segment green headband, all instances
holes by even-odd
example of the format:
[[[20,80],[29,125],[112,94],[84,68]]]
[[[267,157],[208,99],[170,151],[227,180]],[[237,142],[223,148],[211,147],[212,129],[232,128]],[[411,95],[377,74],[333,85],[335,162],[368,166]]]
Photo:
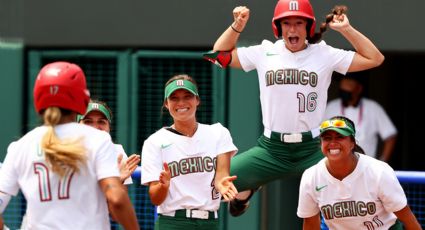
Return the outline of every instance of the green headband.
[[[197,87],[191,81],[187,80],[178,79],[171,82],[165,87],[164,98],[165,99],[166,99],[175,91],[179,89],[184,89],[188,91],[197,96],[199,96],[198,94]]]
[[[106,107],[105,105],[98,103],[94,103],[92,102],[88,104],[87,110],[85,114],[83,115],[78,115],[77,118],[77,122],[79,122],[83,119],[84,119],[86,115],[93,111],[99,111],[106,117],[110,124],[111,122],[112,124],[112,116],[110,112]]]

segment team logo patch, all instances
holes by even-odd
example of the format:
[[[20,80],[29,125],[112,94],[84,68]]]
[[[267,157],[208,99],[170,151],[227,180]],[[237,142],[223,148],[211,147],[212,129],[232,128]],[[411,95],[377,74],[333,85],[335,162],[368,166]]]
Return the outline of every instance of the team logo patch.
[[[293,11],[297,11],[299,10],[299,6],[298,1],[290,1],[289,4],[289,10]]]
[[[172,145],[172,143],[168,144],[161,144],[161,149],[164,149]]]
[[[268,53],[267,51],[266,56],[273,56],[278,55],[280,54],[269,52]]]
[[[184,81],[182,80],[177,80],[176,83],[177,86],[184,86]]]
[[[329,185],[324,185],[322,186],[316,186],[315,189],[318,193],[320,191]]]
[[[59,68],[51,68],[47,70],[46,73],[48,75],[55,76],[59,76],[59,72],[62,70]]]

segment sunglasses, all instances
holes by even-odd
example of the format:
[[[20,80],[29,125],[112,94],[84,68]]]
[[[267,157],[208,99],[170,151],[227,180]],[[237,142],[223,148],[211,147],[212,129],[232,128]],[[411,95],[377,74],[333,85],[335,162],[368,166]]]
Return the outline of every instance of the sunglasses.
[[[349,128],[351,131],[352,129],[347,123],[345,120],[338,119],[334,119],[332,120],[327,120],[321,123],[323,124],[320,125],[320,129],[325,129],[330,127],[343,128]]]

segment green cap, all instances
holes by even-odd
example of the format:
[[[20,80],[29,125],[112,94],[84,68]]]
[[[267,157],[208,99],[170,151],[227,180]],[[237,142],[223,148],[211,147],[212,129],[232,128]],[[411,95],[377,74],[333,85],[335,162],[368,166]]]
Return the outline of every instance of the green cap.
[[[107,119],[110,122],[108,123],[112,123],[112,115],[108,109],[107,109],[105,105],[98,103],[90,102],[88,105],[86,113],[83,115],[78,115],[77,118],[77,122],[79,122],[83,119],[84,119],[86,115],[93,111],[98,111],[102,113]]]
[[[344,119],[340,118],[333,118],[329,120],[326,120],[321,124],[320,129],[320,135],[321,135],[325,132],[331,130],[336,132],[344,136],[351,136],[355,137],[355,130],[351,123],[348,121]]]
[[[197,96],[199,96],[198,94],[197,87],[192,82],[188,80],[179,79],[171,82],[165,87],[164,98],[165,99],[166,99],[175,91],[179,89],[184,89],[188,91]]]

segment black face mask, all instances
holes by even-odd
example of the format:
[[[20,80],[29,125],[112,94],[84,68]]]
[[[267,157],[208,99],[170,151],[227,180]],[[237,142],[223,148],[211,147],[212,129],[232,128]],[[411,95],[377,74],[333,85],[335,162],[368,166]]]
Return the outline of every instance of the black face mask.
[[[344,106],[348,106],[349,101],[352,100],[353,95],[352,92],[347,91],[343,90],[340,90],[339,93],[339,95],[341,99]]]

